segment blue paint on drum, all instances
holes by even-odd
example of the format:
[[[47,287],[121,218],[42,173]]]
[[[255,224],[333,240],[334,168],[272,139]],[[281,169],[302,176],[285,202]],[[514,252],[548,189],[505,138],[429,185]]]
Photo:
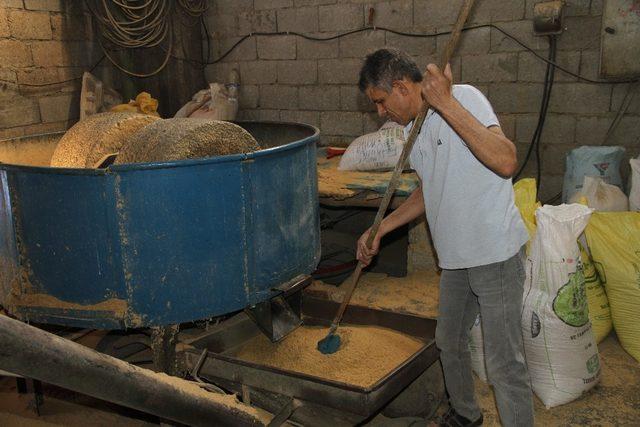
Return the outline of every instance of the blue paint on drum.
[[[115,165],[105,170],[67,169],[0,164],[0,302],[21,319],[81,327],[118,328],[165,325],[212,317],[236,311],[270,298],[278,293],[275,287],[314,270],[319,260],[320,250],[316,164],[317,128],[302,124],[267,122],[239,122],[266,148],[253,153],[174,162]],[[42,294],[60,300],[60,305],[20,305],[21,295]],[[127,310],[81,309],[113,299],[120,300]]]

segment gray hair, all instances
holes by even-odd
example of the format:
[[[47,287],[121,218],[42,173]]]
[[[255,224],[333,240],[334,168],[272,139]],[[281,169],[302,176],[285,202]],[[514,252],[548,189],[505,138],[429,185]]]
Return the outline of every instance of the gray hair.
[[[421,82],[423,78],[421,72],[415,62],[405,53],[396,49],[380,49],[367,56],[360,72],[360,76],[358,85],[361,91],[365,91],[368,87],[379,88],[391,93],[394,80],[401,80],[405,77],[414,82]]]

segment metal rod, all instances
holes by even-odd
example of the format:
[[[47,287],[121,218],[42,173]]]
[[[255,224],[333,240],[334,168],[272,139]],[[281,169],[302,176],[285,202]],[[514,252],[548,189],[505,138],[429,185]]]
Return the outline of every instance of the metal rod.
[[[430,107],[425,101],[419,114],[414,121],[408,139],[405,144],[399,159],[395,167],[383,198],[379,206],[376,216],[366,243],[368,247],[371,247],[387,209],[399,182],[401,173],[404,169],[407,160],[421,129],[429,108]],[[444,69],[449,62],[458,43],[463,28],[469,14],[473,6],[475,0],[465,0],[465,2],[461,7],[457,20],[441,59],[441,68]],[[341,305],[331,325],[330,334],[334,333],[350,300],[365,265],[361,262],[359,262],[347,288]]]
[[[216,399],[217,394],[212,394],[210,398],[187,381],[174,377],[167,381],[153,372],[127,363],[0,314],[0,366],[14,373],[39,380],[104,400],[135,409],[166,419],[192,426],[222,425],[227,426],[247,426],[264,425],[248,406],[246,410],[240,404],[232,407]]]

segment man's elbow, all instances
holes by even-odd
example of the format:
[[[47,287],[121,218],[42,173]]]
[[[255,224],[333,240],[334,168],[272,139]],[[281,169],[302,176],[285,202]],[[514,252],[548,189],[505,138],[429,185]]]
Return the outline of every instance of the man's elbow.
[[[518,167],[517,159],[515,157],[507,159],[500,165],[500,169],[496,171],[499,175],[506,179],[511,178],[515,175]]]

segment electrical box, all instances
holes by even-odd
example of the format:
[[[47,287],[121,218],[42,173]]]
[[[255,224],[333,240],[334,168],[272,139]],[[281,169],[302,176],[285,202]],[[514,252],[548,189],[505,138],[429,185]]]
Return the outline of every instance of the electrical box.
[[[534,5],[533,27],[534,27],[534,35],[556,35],[562,33],[563,27],[562,28],[563,1],[559,0],[551,1],[538,3]]]
[[[602,78],[617,79],[640,77],[640,0],[605,0],[603,13],[600,67],[600,74]]]

